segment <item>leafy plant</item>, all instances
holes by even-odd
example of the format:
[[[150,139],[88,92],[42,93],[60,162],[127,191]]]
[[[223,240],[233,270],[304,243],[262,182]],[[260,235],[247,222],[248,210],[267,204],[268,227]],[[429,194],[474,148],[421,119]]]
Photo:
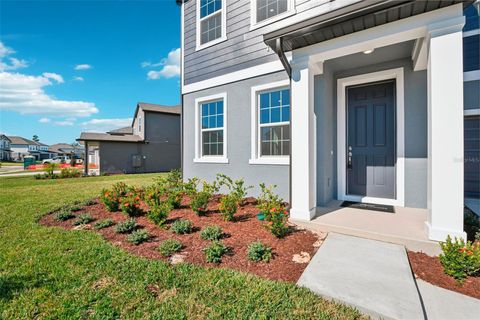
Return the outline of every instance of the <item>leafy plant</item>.
[[[103,219],[105,220],[101,220],[95,223],[93,227],[97,230],[103,229],[111,226],[115,224],[113,220],[111,219]]]
[[[270,218],[265,226],[275,237],[280,238],[284,237],[288,233],[289,229],[287,224],[288,220],[288,212],[281,206],[279,207],[275,207],[271,209],[268,216]]]
[[[150,236],[146,230],[142,229],[140,230],[136,230],[129,234],[126,239],[127,241],[136,245],[138,245],[149,240],[150,238]]]
[[[256,262],[264,261],[265,262],[269,262],[272,256],[272,249],[266,245],[264,245],[261,241],[257,241],[248,245],[247,251],[247,255],[250,260]]]
[[[200,237],[205,240],[209,240],[213,241],[220,240],[220,239],[222,236],[222,231],[221,227],[214,225],[216,226],[208,226],[204,228],[201,232]]]
[[[162,202],[162,203],[151,206],[149,212],[147,213],[147,217],[153,222],[158,225],[161,226],[165,223],[172,208],[171,204],[168,202]]]
[[[235,213],[237,212],[238,206],[238,200],[236,195],[234,194],[229,194],[221,197],[219,208],[225,221],[232,221]]]
[[[204,191],[200,191],[193,196],[191,200],[190,205],[193,211],[198,215],[203,215],[206,213],[209,200],[211,196],[212,195],[208,192]]]
[[[103,189],[101,195],[100,200],[105,206],[108,211],[113,212],[119,211],[120,206],[122,197],[123,197],[130,191],[131,187],[127,186],[124,182],[119,182],[114,184],[111,189]]]
[[[222,186],[226,186],[229,190],[231,195],[232,194],[236,198],[239,205],[243,205],[243,201],[246,196],[249,189],[253,188],[253,186],[245,186],[245,182],[243,178],[236,180],[235,181],[226,175],[224,174],[217,174],[217,180],[219,181],[219,185]]]
[[[141,215],[143,212],[140,205],[140,200],[141,200],[140,196],[133,192],[128,192],[122,199],[121,197],[121,202],[120,207],[123,213],[127,214],[128,216],[133,217]]]
[[[440,243],[442,252],[439,256],[440,261],[444,268],[445,273],[455,278],[458,282],[462,283],[467,276],[472,276],[477,275],[480,271],[480,242],[473,243],[469,241],[465,242],[462,238],[456,238],[453,240],[449,235],[445,242]]]
[[[45,171],[45,175],[48,179],[48,177],[52,179],[56,178],[56,174],[55,176],[54,172],[58,167],[59,166],[55,163],[48,163],[44,165]]]
[[[60,178],[75,178],[80,177],[82,176],[82,172],[78,169],[74,168],[63,168],[60,173]]]
[[[276,194],[272,191],[276,188],[276,185],[272,185],[268,187],[263,183],[260,184],[261,192],[258,201],[258,207],[265,215],[265,220],[270,221],[270,211],[274,208],[282,207],[283,200]]]
[[[94,219],[94,218],[90,216],[92,215],[86,214],[81,214],[83,215],[79,215],[77,220],[74,223],[74,225],[84,225],[89,223],[95,220]]]
[[[168,239],[164,241],[159,245],[158,249],[162,255],[162,256],[167,257],[169,257],[175,253],[180,251],[182,248],[182,244],[180,241],[173,239]]]
[[[199,179],[195,177],[191,178],[189,178],[187,182],[183,185],[184,192],[189,196],[191,197],[195,194],[197,193],[197,188],[199,183]]]
[[[203,249],[205,256],[207,262],[216,263],[220,263],[223,255],[227,253],[228,249],[222,242],[218,241],[213,241],[211,244]]]
[[[63,209],[56,213],[55,216],[55,220],[60,221],[65,221],[74,218],[75,216],[72,212],[71,210],[67,210]]]
[[[172,225],[171,228],[174,233],[181,234],[186,234],[191,233],[193,228],[193,224],[191,221],[184,219],[178,219],[180,220],[176,220]]]
[[[115,228],[115,232],[118,233],[123,233],[121,234],[129,233],[133,231],[137,228],[137,224],[135,220],[133,219],[129,219],[118,223]]]

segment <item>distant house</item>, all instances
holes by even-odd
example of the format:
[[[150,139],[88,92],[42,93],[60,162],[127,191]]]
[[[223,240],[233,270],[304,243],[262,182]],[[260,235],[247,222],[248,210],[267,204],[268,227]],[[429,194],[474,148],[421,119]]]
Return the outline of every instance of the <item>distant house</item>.
[[[23,160],[24,156],[33,156],[36,160],[40,160],[45,159],[50,157],[52,155],[48,151],[49,146],[40,142],[38,142],[18,136],[9,136],[10,142],[11,156],[12,160],[19,161]]]
[[[63,143],[58,143],[50,146],[48,150],[49,152],[54,154],[58,156],[71,156],[73,152],[73,155],[74,153],[76,157],[82,157],[84,153],[84,148],[82,145],[76,146],[71,145],[73,144]]]
[[[0,160],[4,161],[6,160],[7,161],[11,160],[11,151],[10,147],[11,141],[6,135],[2,134],[0,134]]]
[[[104,133],[82,132],[80,138],[76,140],[85,144],[85,162],[94,163],[101,173],[133,173],[162,172],[180,168],[181,157],[180,140],[181,130],[180,126],[181,122],[180,118],[181,110],[179,106],[165,106],[138,102],[131,126],[114,130]]]

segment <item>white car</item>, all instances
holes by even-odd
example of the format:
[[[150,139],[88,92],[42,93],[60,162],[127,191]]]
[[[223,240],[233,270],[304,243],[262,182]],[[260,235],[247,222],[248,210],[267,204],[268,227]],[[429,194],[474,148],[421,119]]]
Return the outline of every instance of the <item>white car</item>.
[[[50,159],[44,159],[42,162],[42,164],[46,164],[53,163],[57,164],[66,163],[70,162],[70,158],[67,156],[57,156],[59,157],[54,157]]]

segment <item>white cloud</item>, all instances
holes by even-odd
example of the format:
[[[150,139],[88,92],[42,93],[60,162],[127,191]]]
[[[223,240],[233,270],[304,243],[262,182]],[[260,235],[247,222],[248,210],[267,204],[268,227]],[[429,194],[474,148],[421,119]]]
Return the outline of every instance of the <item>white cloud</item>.
[[[15,53],[15,52],[12,48],[6,47],[0,40],[0,71],[14,70],[27,67],[28,65],[27,61],[19,59],[12,57],[8,57],[11,55]],[[8,59],[9,62],[3,61],[5,57],[5,59],[9,58]]]
[[[44,74],[43,72],[43,76],[46,78],[54,80],[58,83],[64,83],[64,80],[62,76],[58,74],[54,73],[45,72]]]
[[[14,53],[16,52],[12,49],[8,47],[6,47],[0,40],[0,58],[3,58]]]
[[[86,117],[99,112],[94,103],[81,101],[75,101],[61,100],[49,95],[44,91],[44,87],[52,85],[50,78],[43,76],[35,76],[16,73],[0,72],[0,106],[0,110],[7,110],[19,112],[21,114],[34,114],[67,117]]]
[[[75,66],[74,69],[77,70],[87,70],[92,68],[92,66],[88,64],[79,64]]]
[[[62,120],[64,121],[54,121],[53,123],[58,126],[73,126],[75,122],[67,120]]]
[[[169,52],[167,58],[162,59],[159,63],[152,63],[148,61],[140,63],[143,68],[150,68],[157,67],[161,66],[162,67],[159,71],[153,70],[149,71],[147,74],[148,79],[152,79],[153,80],[161,78],[170,78],[175,77],[180,75],[180,47]]]
[[[46,117],[42,117],[44,118],[40,118],[39,121],[41,123],[49,123],[51,120],[48,118]]]
[[[76,76],[72,79],[75,81],[80,81],[80,82],[84,81],[84,78],[79,76]]]
[[[81,125],[85,131],[92,132],[106,132],[115,129],[130,126],[132,122],[132,118],[124,118],[122,119],[116,118],[112,119],[92,119],[88,121],[81,123]]]

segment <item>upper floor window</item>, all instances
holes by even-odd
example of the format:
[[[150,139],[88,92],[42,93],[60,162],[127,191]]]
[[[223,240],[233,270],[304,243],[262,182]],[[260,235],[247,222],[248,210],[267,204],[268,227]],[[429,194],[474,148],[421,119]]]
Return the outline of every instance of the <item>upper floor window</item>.
[[[225,0],[197,0],[197,50],[198,50],[222,41],[226,39],[226,27]]]
[[[293,5],[293,0],[251,0],[252,15],[251,16],[252,27],[261,26],[280,19],[294,13],[292,9]]]
[[[142,117],[139,117],[138,120],[138,132],[140,133],[142,130]]]

